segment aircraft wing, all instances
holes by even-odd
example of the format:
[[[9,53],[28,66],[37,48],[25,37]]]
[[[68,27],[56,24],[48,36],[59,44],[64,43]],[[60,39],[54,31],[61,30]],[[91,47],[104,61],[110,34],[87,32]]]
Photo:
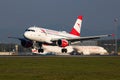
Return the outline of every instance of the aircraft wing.
[[[66,38],[66,40],[73,42],[78,41],[91,40],[95,39],[99,39],[103,37],[108,37],[113,35],[111,34],[107,35],[103,35],[93,36],[82,37],[72,38]],[[55,39],[51,40],[53,41],[57,41],[58,39],[53,40]]]
[[[25,39],[24,38],[16,37],[7,37],[9,38],[21,40]]]
[[[108,37],[113,35],[111,34],[107,35],[103,35],[93,36],[82,37],[78,38],[74,39],[76,38],[70,39],[66,39],[69,41],[73,42],[78,41],[91,40],[95,39],[99,39],[103,37]]]

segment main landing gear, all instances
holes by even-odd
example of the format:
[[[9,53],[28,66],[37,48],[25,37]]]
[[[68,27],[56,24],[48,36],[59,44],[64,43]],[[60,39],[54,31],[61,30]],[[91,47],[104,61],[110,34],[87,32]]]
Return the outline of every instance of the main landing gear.
[[[39,53],[43,53],[44,51],[45,50],[41,48],[39,49],[38,50]]]
[[[67,53],[67,49],[66,48],[62,48],[64,49],[61,49],[62,54],[63,53]]]
[[[43,53],[44,51],[44,49],[42,47],[42,43],[39,43],[39,47],[40,47],[38,50],[39,53]]]

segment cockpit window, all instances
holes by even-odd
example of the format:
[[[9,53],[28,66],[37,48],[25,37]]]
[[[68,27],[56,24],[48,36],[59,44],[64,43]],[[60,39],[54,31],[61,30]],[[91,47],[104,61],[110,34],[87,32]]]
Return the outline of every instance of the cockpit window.
[[[24,30],[26,31],[30,31],[35,32],[35,30],[29,29]]]

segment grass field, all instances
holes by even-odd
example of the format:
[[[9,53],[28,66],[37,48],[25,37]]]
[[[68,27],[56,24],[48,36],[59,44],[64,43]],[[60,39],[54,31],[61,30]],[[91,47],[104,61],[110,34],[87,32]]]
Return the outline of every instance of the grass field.
[[[120,80],[120,57],[1,57],[0,60],[0,80]]]

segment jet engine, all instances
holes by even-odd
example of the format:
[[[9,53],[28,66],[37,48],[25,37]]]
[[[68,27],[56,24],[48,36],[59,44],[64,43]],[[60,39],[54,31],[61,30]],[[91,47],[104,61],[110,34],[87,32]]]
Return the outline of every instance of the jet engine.
[[[26,48],[32,47],[33,43],[32,41],[24,39],[21,39],[21,45]]]
[[[69,42],[65,39],[59,39],[57,43],[59,45],[57,46],[64,47],[65,47],[69,45]]]

